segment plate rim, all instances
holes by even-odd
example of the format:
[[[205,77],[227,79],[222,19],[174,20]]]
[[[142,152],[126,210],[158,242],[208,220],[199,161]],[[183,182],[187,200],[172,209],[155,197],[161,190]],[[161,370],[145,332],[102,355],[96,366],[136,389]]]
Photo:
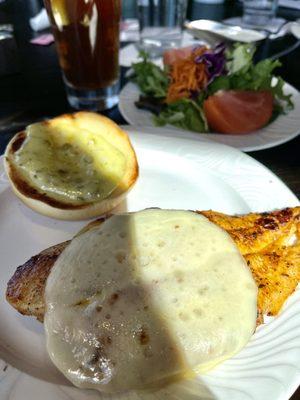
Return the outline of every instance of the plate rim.
[[[276,180],[282,184],[289,193],[290,196],[293,197],[296,202],[300,205],[300,200],[281,178],[278,176],[270,169],[261,162],[255,159],[254,157],[239,149],[225,144],[207,140],[201,136],[200,139],[198,136],[196,142],[205,143],[215,146],[227,149],[238,154],[246,160],[251,160],[250,162],[266,172]],[[129,131],[129,136],[131,132],[133,134],[138,134],[138,131],[142,129],[142,130],[146,131],[146,134],[158,136],[156,130],[159,129],[163,130],[163,136],[170,138],[174,138],[174,131],[170,128],[142,127],[144,128],[131,125],[120,125],[124,130]],[[178,139],[188,140],[195,141],[191,136],[191,138],[179,136],[175,138]],[[153,130],[154,132],[150,132]]]

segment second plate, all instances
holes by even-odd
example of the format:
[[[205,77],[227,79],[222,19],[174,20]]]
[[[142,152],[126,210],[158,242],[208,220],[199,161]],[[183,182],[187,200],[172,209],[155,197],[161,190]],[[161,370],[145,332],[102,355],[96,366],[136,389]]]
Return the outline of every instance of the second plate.
[[[246,152],[261,150],[277,146],[295,138],[300,132],[300,96],[298,91],[291,85],[285,84],[284,90],[286,94],[292,94],[295,108],[285,115],[281,115],[273,122],[265,127],[250,134],[234,135],[211,133],[206,134],[202,133],[195,133],[169,126],[172,130],[174,136],[190,138],[194,140],[199,140],[199,138],[231,146]],[[154,127],[152,115],[149,111],[140,110],[135,106],[135,102],[139,99],[140,92],[137,86],[133,83],[128,83],[123,89],[120,94],[119,110],[128,123],[137,127]],[[164,130],[160,128],[159,131],[161,132]]]

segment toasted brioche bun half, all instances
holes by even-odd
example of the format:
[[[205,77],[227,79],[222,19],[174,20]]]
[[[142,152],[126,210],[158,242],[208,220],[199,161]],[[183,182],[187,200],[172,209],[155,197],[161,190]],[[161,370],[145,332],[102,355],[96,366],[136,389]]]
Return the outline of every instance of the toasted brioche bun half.
[[[7,147],[5,153],[5,169],[13,190],[18,197],[30,208],[39,213],[53,218],[65,220],[81,220],[103,215],[109,212],[119,204],[123,200],[138,178],[138,164],[135,152],[127,135],[119,126],[109,119],[96,113],[84,112],[79,112],[72,114],[67,114],[39,123],[39,129],[44,129],[51,132],[51,129],[58,130],[63,137],[65,132],[72,130],[73,137],[81,134],[82,130],[87,131],[100,140],[104,140],[121,154],[125,162],[125,169],[121,179],[117,182],[115,187],[109,195],[96,201],[87,201],[77,204],[69,200],[67,195],[65,199],[58,198],[51,193],[43,191],[42,188],[22,174],[21,168],[14,161],[15,153],[19,151],[28,136],[28,128],[24,131],[18,133],[12,138]],[[113,158],[110,162],[114,163]]]

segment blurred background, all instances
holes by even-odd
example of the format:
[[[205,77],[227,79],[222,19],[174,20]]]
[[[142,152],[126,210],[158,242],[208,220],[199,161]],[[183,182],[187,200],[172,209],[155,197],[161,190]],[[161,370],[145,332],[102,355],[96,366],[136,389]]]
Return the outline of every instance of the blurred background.
[[[51,32],[48,26],[44,29],[43,22],[35,20],[35,25],[32,19],[37,16],[43,7],[43,0],[0,0],[0,134],[9,135],[19,127],[38,119],[52,116],[70,110],[66,98],[54,44],[47,36]],[[300,90],[299,61],[300,57],[299,40],[288,32],[283,32],[279,36],[271,37],[269,36],[258,45],[257,58],[264,58],[271,55],[282,54],[281,60],[285,67],[277,72],[288,82]],[[237,0],[188,0],[187,19],[192,20],[204,18],[219,21],[242,16],[243,4]],[[124,0],[122,7],[122,24],[123,30],[121,34],[122,48],[132,40],[132,35],[137,28],[136,21],[137,13],[136,0]],[[280,0],[276,17],[285,22],[298,20],[300,16],[299,0]],[[112,109],[108,115],[120,123],[124,122],[116,109]],[[126,69],[122,68],[121,77],[123,81]],[[41,36],[46,34],[46,39],[41,40]]]

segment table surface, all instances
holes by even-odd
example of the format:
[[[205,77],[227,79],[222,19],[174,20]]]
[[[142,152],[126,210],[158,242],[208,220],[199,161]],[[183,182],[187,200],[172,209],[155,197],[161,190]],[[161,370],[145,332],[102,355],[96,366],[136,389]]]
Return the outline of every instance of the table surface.
[[[28,40],[37,35],[30,30],[28,21],[30,17],[36,14],[41,6],[41,0],[8,0],[0,4],[0,23],[12,23],[14,27],[14,38],[0,41],[0,154],[2,154],[9,139],[18,131],[22,129],[29,123],[64,113],[72,111],[67,103],[54,45],[43,47],[30,44]],[[248,153],[254,158],[264,164],[271,170],[300,198],[300,135],[294,140],[274,148]],[[188,15],[190,19],[206,18],[220,20],[241,14],[241,7],[238,3],[231,1],[218,5],[203,4],[189,1]],[[281,58],[282,66],[278,72],[288,82],[300,90],[300,46],[296,50]],[[259,57],[263,57],[277,53],[297,43],[290,35],[272,41],[268,40],[263,43],[258,50]],[[300,18],[300,11],[279,8],[279,16],[289,20],[294,20]],[[117,107],[104,113],[118,123],[126,123],[122,117]],[[300,387],[291,399],[300,400]],[[125,9],[129,17],[134,16],[134,10]]]

